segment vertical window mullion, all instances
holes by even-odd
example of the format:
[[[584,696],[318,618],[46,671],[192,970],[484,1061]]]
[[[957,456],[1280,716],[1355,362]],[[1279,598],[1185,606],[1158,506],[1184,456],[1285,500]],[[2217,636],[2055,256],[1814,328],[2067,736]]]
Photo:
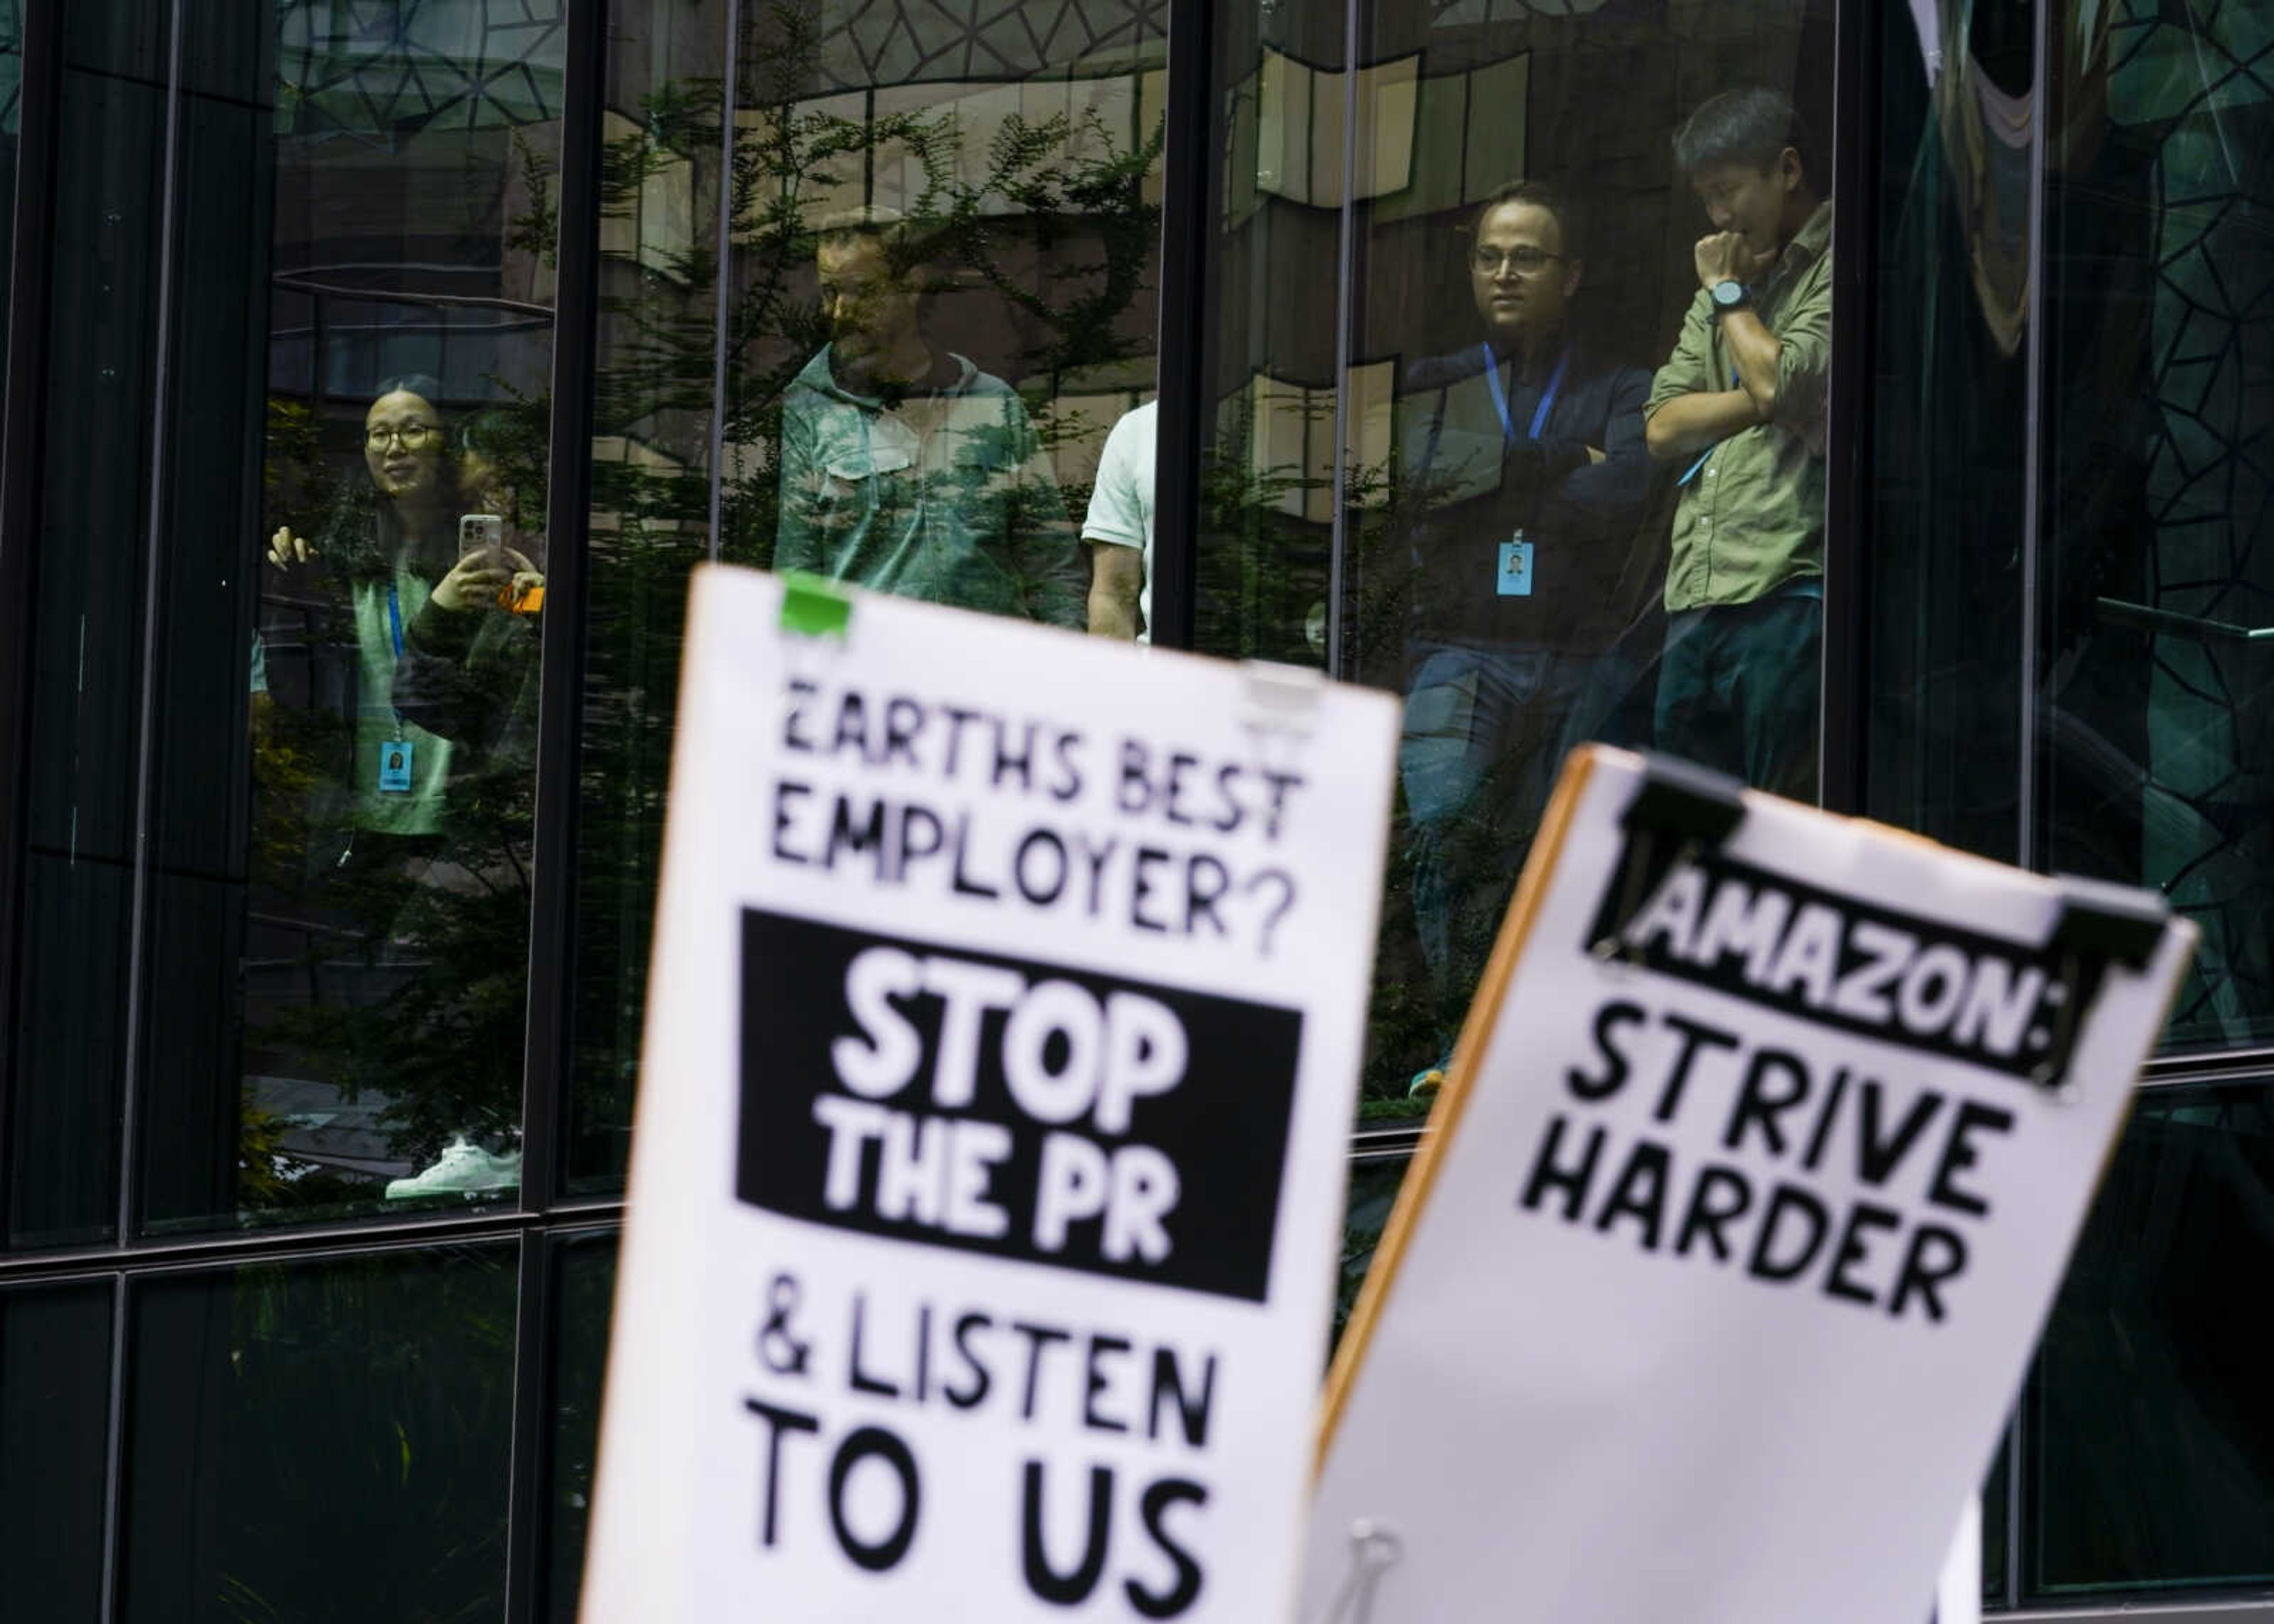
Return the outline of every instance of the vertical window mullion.
[[[8,251],[10,256],[4,403],[0,403],[0,1237],[13,1209],[9,1185],[14,1159],[8,1152],[14,1074],[14,1012],[17,996],[29,743],[29,695],[38,505],[44,452],[43,430],[51,242],[49,230],[65,0],[24,0],[17,177]]]
[[[1879,120],[1872,47],[1879,24],[1878,8],[1865,0],[1837,0],[1834,13],[1835,79],[1831,139],[1834,297],[1826,432],[1829,462],[1826,483],[1818,798],[1828,809],[1850,814],[1865,812],[1864,766],[1869,713],[1868,655],[1872,459],[1869,423],[1874,350]]]
[[[161,205],[154,356],[150,401],[150,437],[145,529],[140,684],[135,718],[136,756],[133,867],[118,1167],[116,1235],[122,1246],[131,1243],[138,1229],[141,1101],[147,1018],[145,1007],[153,974],[148,935],[157,743],[155,729],[166,553],[161,543],[169,474],[179,264],[177,256],[182,185],[181,153],[185,22],[183,0],[171,0],[169,20],[164,147],[161,160]]]
[[[578,801],[595,351],[597,342],[605,0],[568,0],[560,178],[557,300],[548,435],[546,596],[542,642],[523,1110],[523,1153],[519,1199],[523,1211],[545,1211],[559,1188],[560,1114],[571,1055],[575,824]]]
[[[1194,636],[1197,545],[1208,409],[1204,297],[1216,220],[1220,156],[1211,147],[1214,104],[1212,54],[1216,9],[1210,0],[1172,0],[1170,7],[1156,387],[1160,405],[1156,481],[1156,541],[1153,565],[1153,642],[1160,647],[1191,648]]]

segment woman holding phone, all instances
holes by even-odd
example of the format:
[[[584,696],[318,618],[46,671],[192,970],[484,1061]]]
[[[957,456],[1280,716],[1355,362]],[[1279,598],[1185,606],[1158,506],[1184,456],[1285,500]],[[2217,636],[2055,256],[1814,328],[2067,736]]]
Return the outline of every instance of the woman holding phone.
[[[496,471],[450,440],[431,380],[410,378],[387,384],[364,416],[364,481],[336,504],[315,540],[286,523],[267,542],[268,562],[295,575],[320,563],[344,618],[331,646],[352,650],[353,690],[342,795],[324,784],[308,808],[312,821],[344,823],[337,860],[311,864],[318,906],[362,938],[343,1005],[298,1018],[325,1051],[299,1060],[347,1091],[375,1090],[395,1154],[425,1170],[388,1184],[389,1198],[501,1192],[518,1184],[519,952],[524,952],[543,574],[526,552],[508,544]]]
[[[353,616],[358,679],[353,751],[353,832],[419,838],[443,833],[454,756],[462,746],[489,747],[506,731],[534,655],[534,628],[496,624],[497,613],[541,594],[543,575],[525,553],[505,544],[501,517],[478,508],[497,506],[482,489],[486,470],[477,458],[450,450],[431,380],[413,378],[388,383],[366,412],[363,456],[371,487],[343,504],[317,542],[283,524],[269,538],[268,561],[287,571],[324,560],[343,578]]]

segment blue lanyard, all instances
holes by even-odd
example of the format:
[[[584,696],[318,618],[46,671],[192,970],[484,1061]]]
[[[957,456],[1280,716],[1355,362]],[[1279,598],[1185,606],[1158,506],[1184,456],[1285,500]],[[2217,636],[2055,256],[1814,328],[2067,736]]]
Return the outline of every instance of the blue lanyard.
[[[1506,390],[1500,376],[1498,359],[1488,342],[1480,345],[1486,363],[1486,376],[1507,442],[1513,443],[1516,433]],[[1565,374],[1570,354],[1568,346],[1558,358],[1530,422],[1529,440],[1539,442]]]
[[[1677,486],[1685,486],[1692,481],[1719,447],[1720,441],[1707,447],[1677,480]],[[1732,389],[1743,388],[1742,375],[1733,365],[1730,386]]]
[[[398,670],[405,651],[405,646],[396,582],[390,576],[388,588],[388,615],[395,658]],[[399,730],[405,725],[406,719],[398,707],[395,707],[390,701],[390,706]],[[390,686],[394,673],[390,673]]]

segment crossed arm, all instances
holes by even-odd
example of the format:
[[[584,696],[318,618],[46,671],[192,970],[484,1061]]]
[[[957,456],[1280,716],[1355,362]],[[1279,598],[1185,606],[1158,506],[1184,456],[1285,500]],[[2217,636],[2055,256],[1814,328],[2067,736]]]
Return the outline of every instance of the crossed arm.
[[[1819,394],[1829,344],[1827,299],[1806,297],[1782,312],[1782,331],[1772,330],[1751,307],[1728,312],[1719,318],[1721,347],[1736,376],[1726,387],[1715,364],[1710,300],[1702,296],[1692,304],[1674,356],[1659,375],[1645,432],[1650,452],[1661,462],[1685,459],[1744,429],[1777,421],[1803,432]],[[1701,239],[1695,252],[1701,288],[1708,289],[1725,276],[1743,280],[1767,268],[1753,261],[1731,233]]]

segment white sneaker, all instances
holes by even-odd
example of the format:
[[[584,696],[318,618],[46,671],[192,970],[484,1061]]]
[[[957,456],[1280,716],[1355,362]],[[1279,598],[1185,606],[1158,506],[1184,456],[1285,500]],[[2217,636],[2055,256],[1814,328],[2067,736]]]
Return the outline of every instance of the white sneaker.
[[[389,1181],[384,1193],[389,1199],[433,1195],[470,1194],[517,1188],[522,1155],[518,1148],[495,1156],[461,1136],[455,1138],[433,1165],[415,1175]]]

